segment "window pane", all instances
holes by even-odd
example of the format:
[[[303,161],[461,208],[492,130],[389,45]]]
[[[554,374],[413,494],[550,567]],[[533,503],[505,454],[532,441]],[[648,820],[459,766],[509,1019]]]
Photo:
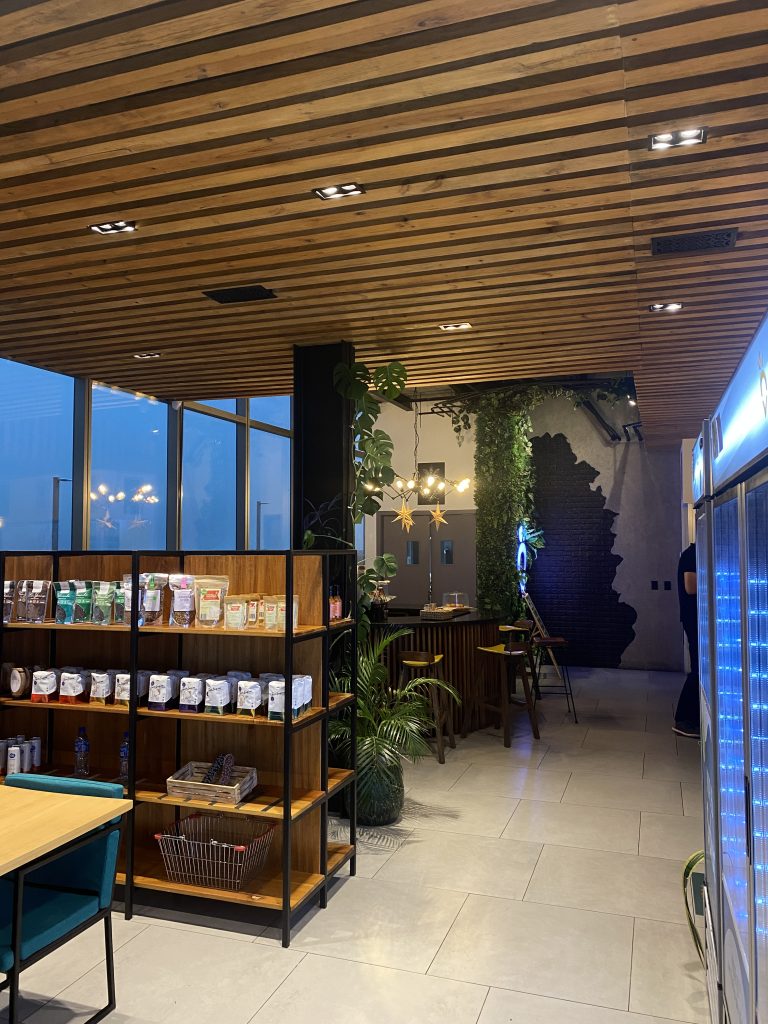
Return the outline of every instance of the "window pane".
[[[250,418],[264,423],[289,429],[291,428],[291,396],[269,396],[269,397],[250,398]]]
[[[50,549],[56,540],[53,521],[54,493],[59,489],[58,548],[69,548],[71,537],[73,418],[74,382],[72,378],[10,361],[0,360],[0,549]]]
[[[183,433],[182,486],[182,547],[189,549],[235,549],[236,543],[236,424],[187,410],[184,412]]]
[[[167,407],[164,403],[137,397],[130,393],[94,385],[92,391],[90,512],[90,548],[97,550],[160,549],[166,545],[167,483]]]
[[[236,399],[215,399],[211,400],[199,399],[198,403],[206,406],[228,412],[235,413],[236,411]]]
[[[251,429],[250,436],[250,546],[255,549],[283,549],[290,547],[290,438]]]

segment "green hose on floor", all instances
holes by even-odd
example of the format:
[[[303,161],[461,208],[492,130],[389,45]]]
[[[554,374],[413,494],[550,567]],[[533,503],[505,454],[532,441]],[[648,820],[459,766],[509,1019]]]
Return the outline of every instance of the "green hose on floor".
[[[695,921],[694,914],[691,907],[691,880],[694,869],[704,860],[705,854],[702,850],[691,855],[684,865],[682,878],[683,892],[687,920],[694,944],[701,963],[705,967],[705,956],[704,945]]]

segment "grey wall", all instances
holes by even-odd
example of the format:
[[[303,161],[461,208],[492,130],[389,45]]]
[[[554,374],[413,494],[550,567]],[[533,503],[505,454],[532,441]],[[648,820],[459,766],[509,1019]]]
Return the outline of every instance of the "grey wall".
[[[621,655],[621,667],[681,670],[683,665],[683,639],[678,617],[676,570],[680,549],[681,476],[679,448],[648,448],[635,442],[612,445],[585,411],[573,408],[571,401],[559,399],[545,402],[532,414],[533,436],[565,435],[577,460],[586,462],[598,472],[590,487],[600,490],[605,499],[605,508],[616,513],[612,528],[615,534],[613,553],[622,559],[617,565],[613,586],[621,601],[635,610],[634,637]],[[613,409],[601,404],[601,412],[622,434],[621,425],[636,418],[636,411],[622,403]],[[589,550],[584,550],[584,567],[572,569],[589,574]],[[671,580],[672,590],[664,591],[664,580]],[[659,581],[659,590],[651,590],[651,580]],[[546,466],[536,466],[539,473],[546,473]]]

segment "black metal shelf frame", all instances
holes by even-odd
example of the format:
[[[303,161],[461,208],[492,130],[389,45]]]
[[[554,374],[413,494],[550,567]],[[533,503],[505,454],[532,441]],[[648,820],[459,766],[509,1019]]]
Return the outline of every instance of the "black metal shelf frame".
[[[350,766],[351,774],[329,794],[328,751],[328,722],[331,715],[357,704],[357,631],[355,618],[351,617],[342,627],[331,627],[328,597],[333,562],[341,559],[341,571],[333,574],[341,578],[345,601],[348,607],[354,607],[356,593],[356,553],[353,549],[319,550],[308,549],[301,551],[92,551],[0,551],[0,585],[6,580],[6,558],[52,557],[52,580],[60,578],[60,557],[96,556],[103,555],[131,557],[132,594],[139,595],[139,577],[144,559],[177,557],[183,571],[185,558],[192,555],[258,558],[279,556],[285,559],[285,595],[293,593],[295,559],[310,556],[321,556],[323,622],[317,632],[294,635],[293,616],[287,613],[284,643],[285,708],[292,708],[293,647],[310,639],[320,639],[322,644],[322,714],[306,719],[287,718],[283,726],[282,908],[269,913],[279,914],[283,947],[289,945],[294,917],[316,896],[321,908],[327,907],[329,882],[344,864],[349,863],[351,876],[356,873],[356,757]],[[142,636],[163,635],[161,631],[144,632],[139,626],[139,601],[132,600],[129,630],[130,703],[128,709],[129,755],[127,796],[135,803],[125,822],[125,870],[124,899],[126,920],[133,916],[135,888],[135,828],[137,777],[137,737],[140,723],[150,718],[139,713],[137,693],[139,642]],[[295,908],[291,907],[291,849],[292,823],[319,806],[321,812],[320,835],[320,865],[323,878]],[[293,785],[293,735],[316,724],[321,730],[321,800],[293,819],[291,812]],[[330,638],[349,631],[350,635],[351,698],[337,708],[330,707]],[[350,850],[330,869],[328,861],[328,800],[349,788]],[[53,760],[55,709],[41,705],[47,716],[46,742],[48,764]],[[57,630],[47,630],[49,665],[56,665]],[[175,765],[179,769],[183,719],[175,718]],[[183,664],[185,634],[177,633],[177,653],[179,665]],[[0,619],[0,661],[3,661],[5,625]],[[356,716],[352,714],[352,752],[356,751]],[[0,713],[10,707],[3,704]],[[181,808],[175,807],[177,818]]]

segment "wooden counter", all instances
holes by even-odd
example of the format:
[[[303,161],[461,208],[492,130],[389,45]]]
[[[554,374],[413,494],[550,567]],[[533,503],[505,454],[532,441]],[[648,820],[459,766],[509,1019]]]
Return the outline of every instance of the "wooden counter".
[[[412,630],[412,634],[396,641],[386,650],[392,684],[397,681],[400,669],[400,653],[404,650],[421,650],[444,655],[441,667],[443,677],[456,688],[463,700],[472,685],[477,685],[477,647],[497,644],[503,639],[498,630],[499,621],[473,612],[447,621],[422,620],[419,616],[392,616],[383,624],[374,624],[374,630],[384,626],[396,628],[402,627]],[[454,726],[458,733],[461,724],[462,708],[457,707],[454,712]]]

